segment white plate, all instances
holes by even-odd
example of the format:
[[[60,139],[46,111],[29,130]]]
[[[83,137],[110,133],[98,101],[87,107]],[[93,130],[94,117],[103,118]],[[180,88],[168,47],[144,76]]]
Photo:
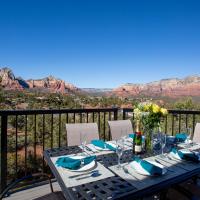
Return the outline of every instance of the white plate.
[[[175,159],[178,160],[182,160],[184,159],[180,158],[177,152],[176,153],[172,152],[170,152],[169,155],[170,157]],[[187,149],[181,149],[183,150],[178,150],[185,154],[186,154],[189,153],[187,154],[191,153],[191,151]],[[200,154],[199,156],[198,154],[199,158],[198,160],[200,160]]]
[[[175,136],[167,136],[168,141],[169,140],[173,140],[174,141],[175,140]]]
[[[93,160],[93,161],[86,165],[85,165],[82,167],[76,170],[66,169],[68,168],[63,168],[63,169],[73,172],[81,172],[93,170],[96,166],[96,160]],[[77,159],[81,159],[86,157],[84,156],[70,156],[70,158]]]
[[[97,146],[94,145],[95,149],[99,150],[100,151],[112,151],[110,149],[106,148],[101,148]],[[114,148],[116,148],[116,145],[110,142],[105,142]]]
[[[113,147],[114,148],[116,148],[116,141],[107,141],[106,143]]]
[[[111,151],[109,149],[105,148],[104,149],[96,146],[94,144],[94,148],[99,151]]]
[[[187,144],[187,142],[182,142],[178,143],[178,146],[184,148],[188,148],[192,146],[193,142],[192,140],[189,140]]]
[[[136,172],[142,175],[148,176],[152,176],[149,172],[144,169],[138,162],[134,161],[130,163],[130,166],[135,169]],[[148,162],[153,164],[154,165],[158,166],[158,167],[162,168],[162,175],[166,174],[167,170],[168,169],[164,168],[164,166],[154,161],[148,161]]]
[[[177,160],[183,160],[179,157],[178,153],[170,152],[169,155],[170,158]]]

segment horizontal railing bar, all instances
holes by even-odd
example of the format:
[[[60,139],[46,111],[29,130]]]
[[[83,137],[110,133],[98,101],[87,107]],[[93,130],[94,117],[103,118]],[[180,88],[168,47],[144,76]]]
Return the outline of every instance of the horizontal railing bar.
[[[177,110],[169,109],[168,112],[172,114],[200,114],[200,110]],[[133,109],[129,108],[125,108],[124,107],[123,112],[133,112]]]
[[[0,116],[7,115],[23,115],[40,114],[54,114],[71,113],[82,113],[105,112],[112,112],[120,110],[119,108],[98,108],[96,109],[61,109],[37,110],[0,110]],[[177,110],[169,109],[168,111],[169,113],[178,114],[200,114],[200,110]],[[133,112],[133,109],[131,108],[125,108],[121,110],[124,112]]]
[[[85,113],[102,112],[113,112],[118,110],[118,108],[99,108],[97,109],[60,109],[38,110],[0,110],[0,116],[7,115],[23,115],[40,114],[54,114],[71,113]]]

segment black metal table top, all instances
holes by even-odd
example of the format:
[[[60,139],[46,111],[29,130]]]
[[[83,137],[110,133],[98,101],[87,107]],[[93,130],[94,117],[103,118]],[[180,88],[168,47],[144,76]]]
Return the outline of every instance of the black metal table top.
[[[44,151],[44,156],[52,172],[60,185],[64,195],[65,195],[66,199],[126,199],[137,199],[141,197],[159,192],[168,188],[172,185],[180,183],[200,173],[200,167],[191,171],[187,171],[183,174],[177,177],[173,177],[158,184],[152,185],[148,187],[142,189],[138,189],[128,182],[119,176],[114,172],[115,176],[101,180],[84,184],[74,187],[67,187],[64,183],[50,157],[55,157],[60,156],[80,153],[82,150],[77,146],[73,147],[65,147],[52,149]],[[106,154],[97,156],[97,161],[104,165],[107,168],[113,166],[117,164],[117,157],[116,153]],[[131,150],[126,150],[121,159],[121,163],[126,163],[132,161],[133,154]],[[142,157],[146,157],[151,156],[146,154],[142,154]]]

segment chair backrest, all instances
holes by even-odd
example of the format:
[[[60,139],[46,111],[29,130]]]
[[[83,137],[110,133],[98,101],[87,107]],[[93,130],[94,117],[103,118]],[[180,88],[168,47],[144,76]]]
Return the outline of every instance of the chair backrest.
[[[200,123],[196,123],[196,125],[194,131],[193,138],[193,142],[195,142],[200,143]]]
[[[112,139],[112,140],[116,140],[120,138],[121,137],[126,134],[127,135],[131,133],[133,133],[133,129],[132,124],[130,120],[118,120],[116,121],[108,121],[109,127],[110,127],[110,131]]]
[[[87,141],[87,143],[89,143],[94,139],[99,139],[99,134],[98,127],[96,123],[77,123],[73,124],[66,124],[67,138],[68,146],[71,146],[80,145],[80,134],[82,133],[87,135],[86,139]]]

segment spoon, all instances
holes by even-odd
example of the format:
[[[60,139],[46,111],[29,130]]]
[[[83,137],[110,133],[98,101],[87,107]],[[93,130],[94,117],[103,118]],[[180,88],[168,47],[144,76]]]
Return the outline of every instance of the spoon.
[[[91,174],[90,175],[81,177],[76,179],[76,180],[80,180],[91,177],[97,177],[103,174],[99,173],[98,169],[97,171],[96,171]]]

